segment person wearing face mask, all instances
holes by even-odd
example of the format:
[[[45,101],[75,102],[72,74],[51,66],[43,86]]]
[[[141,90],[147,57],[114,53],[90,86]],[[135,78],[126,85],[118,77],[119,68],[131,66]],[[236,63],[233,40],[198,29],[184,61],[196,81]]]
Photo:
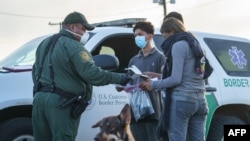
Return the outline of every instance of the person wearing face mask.
[[[151,41],[153,40],[154,32],[154,26],[150,23],[152,22],[137,22],[133,28],[133,30],[135,38],[135,42],[136,46],[140,48],[140,50],[137,55],[136,55],[130,59],[129,64],[128,66],[131,67],[133,65],[137,67],[142,72],[148,71],[157,73],[161,73],[161,68],[164,64],[165,63],[165,59],[164,54],[160,52],[157,48],[157,47],[152,46]],[[159,141],[156,130],[158,122],[162,109],[161,97],[159,93],[159,91],[147,91],[149,94],[149,96],[155,112],[152,114],[144,118],[137,121],[135,119],[134,115],[132,115],[131,128],[131,129],[136,141]],[[132,84],[137,84],[141,81],[143,81],[143,78],[138,78],[131,81],[129,82]]]
[[[94,85],[98,86],[110,84],[117,84],[124,85],[131,79],[125,74],[115,73],[103,70],[96,66],[94,63],[91,55],[84,47],[89,37],[87,30],[92,30],[95,28],[88,23],[84,15],[78,12],[72,12],[67,15],[62,23],[62,30],[57,34],[53,35],[42,41],[37,49],[35,62],[33,66],[32,75],[34,84],[33,93],[34,96],[32,114],[32,119],[34,138],[35,141],[75,141],[82,112],[83,112],[91,100],[92,94],[92,86]]]
[[[67,31],[73,34],[74,37],[78,40],[84,45],[86,44],[89,38],[89,34],[90,33],[86,32],[82,35],[75,33],[67,29],[64,29]]]

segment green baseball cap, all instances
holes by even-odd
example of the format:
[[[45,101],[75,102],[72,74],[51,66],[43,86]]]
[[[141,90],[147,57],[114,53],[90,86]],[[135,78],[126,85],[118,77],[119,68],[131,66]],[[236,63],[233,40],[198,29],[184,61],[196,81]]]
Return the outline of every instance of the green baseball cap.
[[[89,24],[86,19],[84,15],[78,12],[73,12],[69,14],[65,17],[65,18],[63,22],[63,24],[74,24],[79,23],[83,25],[87,30],[93,30],[95,27]]]

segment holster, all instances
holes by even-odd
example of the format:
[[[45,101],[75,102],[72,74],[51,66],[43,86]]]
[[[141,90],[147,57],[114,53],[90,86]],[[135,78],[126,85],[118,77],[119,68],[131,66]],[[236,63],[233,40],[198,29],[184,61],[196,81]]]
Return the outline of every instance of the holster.
[[[72,105],[71,110],[71,116],[74,118],[78,118],[85,110],[88,105],[88,102],[84,101],[81,97],[80,99],[78,99],[75,101],[74,102]]]
[[[70,113],[73,118],[76,118],[80,116],[85,110],[88,105],[88,101],[85,100],[82,96],[83,93],[79,94],[74,96],[74,94],[66,92],[59,88],[53,87],[49,85],[44,86],[40,83],[36,83],[34,86],[33,91],[34,94],[39,91],[46,92],[50,92],[56,94],[57,94],[63,97],[67,100],[60,105],[61,108],[64,108],[68,106],[71,106],[71,113]]]

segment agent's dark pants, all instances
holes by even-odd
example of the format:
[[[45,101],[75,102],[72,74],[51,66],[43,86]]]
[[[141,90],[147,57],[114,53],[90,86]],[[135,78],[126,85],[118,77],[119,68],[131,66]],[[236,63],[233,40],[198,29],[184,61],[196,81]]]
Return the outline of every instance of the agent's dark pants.
[[[32,120],[34,136],[34,141],[75,141],[75,140],[77,133],[80,120],[80,117],[76,119],[72,118],[70,115],[70,106],[69,106],[65,108],[60,108],[59,105],[66,99],[64,99],[56,94],[50,93],[40,92],[35,95],[33,103],[32,116]]]
[[[157,135],[157,123],[158,125],[157,121],[153,121],[151,122],[141,122],[133,124],[130,125],[131,129],[131,130],[136,141],[159,141],[159,137]]]

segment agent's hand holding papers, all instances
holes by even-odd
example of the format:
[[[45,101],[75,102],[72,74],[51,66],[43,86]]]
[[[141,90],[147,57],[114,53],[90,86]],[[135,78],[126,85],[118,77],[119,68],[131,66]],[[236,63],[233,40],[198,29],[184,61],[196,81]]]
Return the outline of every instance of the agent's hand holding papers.
[[[143,81],[136,85],[130,85],[129,82],[126,86],[116,85],[116,90],[119,92],[123,90],[126,92],[131,92],[132,90],[141,89],[145,91],[150,91],[151,89],[151,81],[154,80],[158,80],[156,79],[160,78],[161,74],[150,72],[146,72],[142,73],[136,66],[132,65],[131,67],[127,68],[128,72],[128,74],[132,79],[133,80],[138,78],[139,77],[143,79],[145,81]]]

